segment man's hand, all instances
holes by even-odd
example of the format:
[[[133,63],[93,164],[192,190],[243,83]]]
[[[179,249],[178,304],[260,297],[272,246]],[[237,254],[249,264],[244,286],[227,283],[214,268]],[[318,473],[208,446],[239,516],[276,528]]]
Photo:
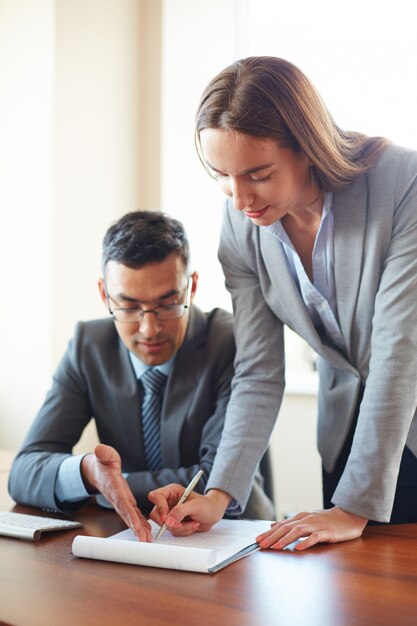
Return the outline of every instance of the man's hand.
[[[304,550],[320,542],[335,543],[356,539],[361,536],[368,520],[364,518],[346,511],[338,507],[307,513],[300,513],[289,519],[274,524],[270,530],[258,536],[256,540],[262,548],[269,548],[277,550],[282,549],[298,539],[304,538],[295,546],[295,550]]]
[[[171,484],[148,493],[148,499],[155,505],[150,514],[150,518],[160,525],[166,522],[169,530],[176,536],[188,536],[195,532],[203,532],[207,531],[222,518],[231,498],[228,494],[216,489],[210,490],[205,496],[192,492],[186,502],[180,505],[176,506],[186,487],[176,484]]]
[[[152,542],[151,526],[141,512],[127,482],[121,472],[121,457],[113,447],[99,443],[94,449],[93,453],[87,455],[82,459],[81,466],[82,477],[89,488],[100,492],[114,508],[121,518],[132,530],[140,541]]]

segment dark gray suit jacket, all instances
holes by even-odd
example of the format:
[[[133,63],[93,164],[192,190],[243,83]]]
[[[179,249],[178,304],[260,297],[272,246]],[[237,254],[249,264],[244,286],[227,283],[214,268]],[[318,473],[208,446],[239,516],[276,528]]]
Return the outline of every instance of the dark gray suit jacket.
[[[140,415],[141,387],[137,382],[127,349],[119,338],[112,320],[106,319],[79,323],[67,350],[53,378],[53,384],[12,466],[9,482],[9,492],[16,502],[54,510],[74,508],[80,504],[56,502],[54,487],[60,463],[70,455],[90,419],[94,418],[99,439],[103,443],[113,446],[120,454],[122,461],[122,471],[128,473],[128,482],[143,512],[148,512],[151,507],[147,497],[148,491],[172,482],[187,484],[200,467],[205,471],[205,478],[200,481],[197,491],[204,491],[221,435],[227,403],[229,399],[235,349],[231,314],[218,308],[206,314],[193,305],[184,342],[176,356],[173,369],[166,384],[161,419],[161,441],[163,469],[157,472],[148,472],[145,464]],[[274,516],[271,504],[262,489],[262,479],[257,473],[246,516],[270,519]]]
[[[338,317],[346,348],[343,353],[331,345],[315,329],[290,272],[282,246],[268,229],[255,226],[227,200],[219,254],[234,304],[236,345],[235,375],[222,438],[208,485],[227,491],[244,507],[253,471],[266,446],[277,416],[285,384],[285,358],[283,326],[287,325],[306,340],[319,356],[318,446],[326,469],[331,472],[351,426],[361,387],[365,388],[352,447],[346,467],[332,501],[346,510],[372,520],[386,522],[390,519],[401,457],[405,444],[417,456],[417,153],[392,145],[386,149],[375,168],[345,189],[334,193],[333,204],[334,234],[334,266]]]

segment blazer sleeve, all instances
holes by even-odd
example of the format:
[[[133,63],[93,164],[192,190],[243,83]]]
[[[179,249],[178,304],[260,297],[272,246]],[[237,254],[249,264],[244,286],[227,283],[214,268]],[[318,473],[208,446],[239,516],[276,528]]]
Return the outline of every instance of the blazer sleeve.
[[[62,510],[61,504],[56,501],[54,493],[55,483],[59,467],[63,460],[71,455],[73,446],[77,443],[84,429],[91,418],[91,410],[86,382],[83,375],[83,369],[80,364],[80,353],[82,326],[79,324],[71,341],[54,375],[51,389],[48,392],[44,403],[37,415],[12,466],[9,478],[9,491],[12,498],[18,503],[55,510]],[[66,509],[79,507],[81,502],[66,505]]]
[[[401,458],[406,442],[417,453],[417,433],[414,426],[414,439],[409,438],[410,427],[416,422],[417,388],[417,154],[407,151],[399,164],[389,163],[377,173],[370,175],[369,186],[370,205],[374,208],[368,228],[378,229],[381,220],[391,229],[388,250],[381,262],[374,264],[374,272],[378,273],[379,285],[375,299],[370,346],[369,374],[364,382],[365,388],[351,451],[347,464],[333,498],[334,504],[367,518],[381,522],[388,522],[391,514]],[[391,202],[390,211],[383,209],[387,202]],[[367,254],[372,254],[372,250],[368,248]],[[373,283],[376,277],[368,278]],[[388,188],[387,177],[391,181]],[[393,170],[396,174],[393,182]]]
[[[218,488],[230,494],[238,505],[240,512],[245,506],[249,496],[255,470],[266,449],[281,404],[284,387],[284,344],[283,325],[266,304],[261,285],[262,279],[258,269],[261,265],[258,227],[246,228],[243,216],[233,209],[230,201],[226,201],[219,251],[219,258],[223,268],[227,287],[232,296],[236,345],[235,374],[232,384],[232,394],[227,410],[224,429],[207,488]]]

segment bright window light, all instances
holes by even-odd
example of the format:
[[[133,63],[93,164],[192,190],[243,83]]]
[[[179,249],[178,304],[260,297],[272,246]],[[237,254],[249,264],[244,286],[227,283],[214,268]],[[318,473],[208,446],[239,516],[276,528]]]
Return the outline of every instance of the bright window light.
[[[248,0],[248,55],[270,55],[282,57],[296,64],[313,81],[338,125],[345,130],[354,130],[370,135],[382,135],[399,144],[417,149],[417,117],[416,113],[417,93],[417,39],[415,35],[414,3],[410,0],[337,0],[299,0],[293,3],[286,3],[273,0]]]

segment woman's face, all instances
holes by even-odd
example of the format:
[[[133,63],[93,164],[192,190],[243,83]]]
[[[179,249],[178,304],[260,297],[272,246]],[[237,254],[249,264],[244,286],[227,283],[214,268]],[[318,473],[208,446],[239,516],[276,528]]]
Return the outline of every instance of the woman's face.
[[[303,210],[311,205],[317,197],[318,191],[310,176],[309,161],[303,152],[297,152],[290,148],[280,148],[275,140],[268,138],[258,138],[235,131],[209,128],[200,132],[201,147],[205,162],[226,195],[232,198],[235,209],[242,211],[256,225],[267,226],[289,214],[302,214]]]

